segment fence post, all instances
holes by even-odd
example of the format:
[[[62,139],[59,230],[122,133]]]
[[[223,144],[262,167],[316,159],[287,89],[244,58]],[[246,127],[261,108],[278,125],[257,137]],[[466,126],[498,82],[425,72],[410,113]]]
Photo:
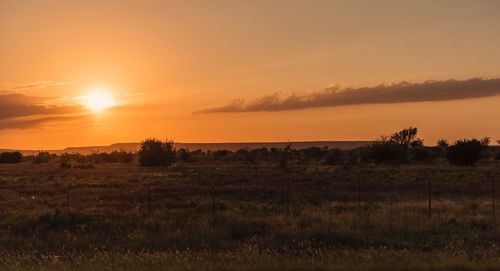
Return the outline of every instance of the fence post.
[[[212,199],[212,216],[213,222],[215,222],[216,208],[216,187],[215,178],[213,178],[212,181]]]
[[[357,180],[358,196],[358,214],[360,220],[361,218],[361,187],[360,178],[358,175]]]
[[[428,177],[428,219],[431,220],[432,214],[432,199],[431,182],[431,178]]]
[[[286,213],[288,219],[290,215],[290,184],[289,175],[287,174],[288,175],[286,181]]]
[[[149,183],[148,194],[148,215],[151,215],[152,205],[152,183],[150,179]]]
[[[495,180],[496,179],[492,178],[492,183],[491,187],[492,191],[492,210],[493,226],[496,231],[496,219],[495,202]]]
[[[69,228],[70,222],[70,184],[68,180],[67,185],[67,228]]]

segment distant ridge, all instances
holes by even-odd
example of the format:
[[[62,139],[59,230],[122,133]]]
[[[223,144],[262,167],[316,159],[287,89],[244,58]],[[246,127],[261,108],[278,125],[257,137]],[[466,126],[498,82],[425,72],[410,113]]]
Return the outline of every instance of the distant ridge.
[[[249,149],[264,148],[279,148],[284,146],[288,142],[242,142],[238,143],[175,143],[175,148],[183,148],[191,150],[195,150],[212,151],[225,149],[226,150],[234,151],[245,148]],[[140,147],[140,143],[117,143],[107,146],[70,147],[60,150],[41,150],[56,154],[65,153],[74,153],[89,154],[93,152],[109,152],[123,150],[133,152],[138,151]],[[361,147],[370,144],[370,141],[298,141],[292,143],[295,149],[302,149],[312,147],[319,147],[338,148],[346,150]],[[25,155],[35,154],[41,151],[39,150],[18,150]],[[16,151],[11,149],[0,149],[0,151]]]

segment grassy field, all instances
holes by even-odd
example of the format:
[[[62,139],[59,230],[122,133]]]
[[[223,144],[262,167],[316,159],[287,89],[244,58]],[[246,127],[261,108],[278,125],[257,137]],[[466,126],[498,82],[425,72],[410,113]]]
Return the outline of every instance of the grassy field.
[[[35,269],[54,270],[276,270],[496,270],[500,269],[500,236],[495,226],[492,201],[492,181],[500,179],[499,162],[484,163],[473,168],[463,168],[445,165],[416,165],[365,167],[346,170],[341,167],[316,164],[296,165],[287,173],[269,163],[248,164],[241,162],[206,162],[178,163],[167,169],[146,169],[133,164],[98,164],[88,169],[60,169],[57,163],[38,164],[24,163],[0,166],[0,269],[17,270]],[[431,179],[432,215],[428,214],[428,190]]]

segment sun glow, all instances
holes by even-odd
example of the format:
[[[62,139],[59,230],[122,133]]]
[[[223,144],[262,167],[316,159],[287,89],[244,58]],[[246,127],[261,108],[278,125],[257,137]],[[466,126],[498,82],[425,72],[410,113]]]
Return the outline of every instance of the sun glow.
[[[111,94],[107,90],[103,89],[95,89],[90,92],[86,95],[81,97],[82,103],[84,106],[91,110],[95,112],[100,112],[108,108],[112,107],[116,105],[116,101]]]

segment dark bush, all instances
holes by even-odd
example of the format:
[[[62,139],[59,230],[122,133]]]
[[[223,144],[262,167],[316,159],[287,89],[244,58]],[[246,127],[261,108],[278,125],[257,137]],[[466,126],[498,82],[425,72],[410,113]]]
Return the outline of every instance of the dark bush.
[[[474,139],[462,139],[457,141],[452,145],[447,148],[446,157],[450,163],[459,166],[472,166],[476,164],[480,157],[482,151],[484,147],[484,143],[482,144],[480,140]]]
[[[0,163],[18,163],[22,161],[22,154],[18,151],[14,151],[16,152],[4,152],[0,153]]]
[[[39,152],[38,154],[33,157],[33,163],[38,164],[47,163],[51,161],[52,160],[52,156],[47,152]]]
[[[152,138],[154,139],[146,139],[141,143],[141,147],[139,151],[139,161],[141,166],[151,167],[163,165],[168,166],[175,161],[176,155],[174,147],[174,142],[170,140],[163,142],[159,140]]]
[[[302,151],[304,154],[308,159],[319,160],[321,159],[329,152],[327,148],[314,147],[310,147],[303,150]]]
[[[413,149],[423,147],[423,141],[417,137],[418,128],[410,127],[393,134],[389,137],[382,137],[378,140],[374,142],[369,146],[367,151],[368,155],[371,159],[377,163],[382,163],[386,162],[395,163],[407,162],[410,160]]]
[[[71,162],[71,155],[67,153],[65,153],[61,155],[59,159],[59,167],[63,169],[70,168],[72,167]]]
[[[294,150],[292,143],[288,142],[289,143],[286,143],[284,147],[279,150],[279,167],[285,171],[288,171],[290,167],[290,162],[292,154],[292,153]]]
[[[182,149],[177,150],[177,155],[180,160],[184,162],[193,162],[194,160],[192,156],[190,151],[184,148],[180,148]]]
[[[496,154],[495,158],[496,160],[500,160],[500,152],[499,150]]]
[[[336,149],[329,150],[327,154],[325,156],[325,163],[328,165],[338,165],[342,164],[344,156],[342,150],[338,148],[334,148]]]
[[[412,148],[412,159],[416,161],[429,161],[433,159],[437,156],[435,151],[429,147],[422,146],[419,146]]]

